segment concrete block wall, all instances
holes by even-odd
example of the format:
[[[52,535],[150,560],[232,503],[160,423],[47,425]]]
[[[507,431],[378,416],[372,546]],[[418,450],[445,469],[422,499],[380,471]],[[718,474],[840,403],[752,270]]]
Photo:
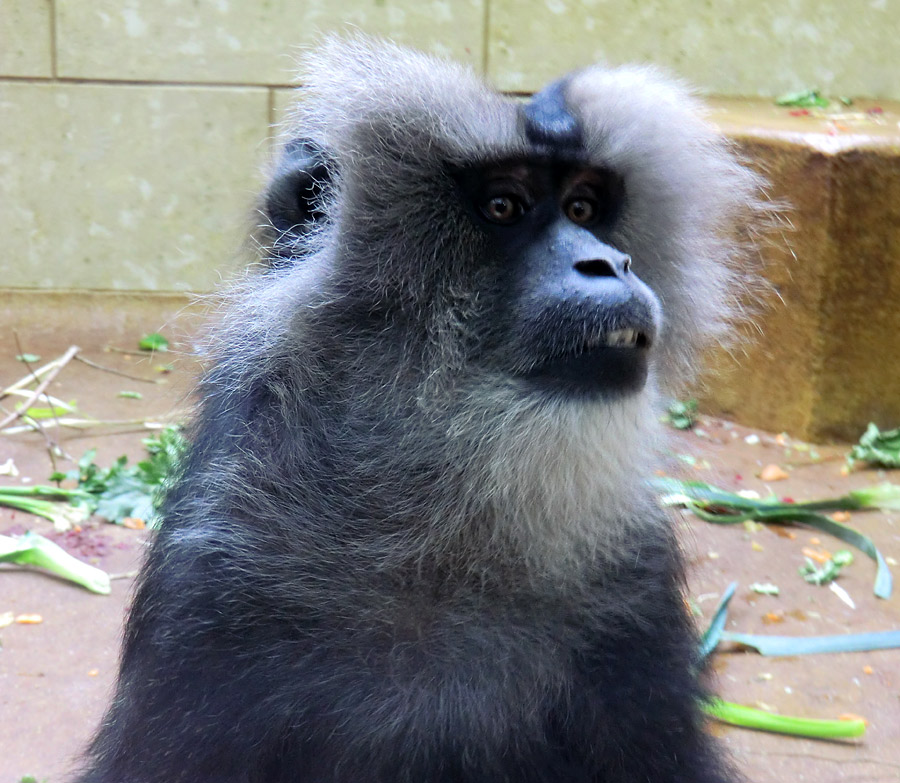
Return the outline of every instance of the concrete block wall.
[[[765,276],[772,288],[768,303],[750,330],[750,338],[734,356],[718,351],[707,363],[717,371],[707,376],[703,409],[759,426],[813,440],[856,440],[871,420],[883,428],[900,426],[900,310],[894,305],[900,298],[900,103],[858,100],[849,108],[822,116],[795,116],[798,112],[776,107],[767,101],[715,100],[712,117],[771,181],[773,198],[791,207],[786,216],[791,225],[764,250]]]
[[[884,292],[898,298],[900,115],[888,99],[900,99],[900,4],[885,0],[824,4],[810,0],[728,0],[716,4],[690,0],[534,0],[51,0],[0,0],[0,294],[3,298],[0,349],[9,348],[5,326],[33,321],[37,312],[65,301],[51,292],[107,292],[89,297],[100,319],[130,301],[128,291],[176,298],[190,291],[208,291],[239,268],[241,241],[253,216],[250,208],[271,152],[272,127],[289,103],[297,51],[326,32],[356,30],[383,36],[467,63],[504,90],[526,94],[571,68],[599,60],[653,62],[669,69],[712,96],[770,96],[813,86],[829,95],[878,98],[881,140],[871,144],[870,126],[792,126],[785,110],[759,124],[771,104],[742,119],[722,100],[723,114],[715,117],[771,175],[777,191],[797,206],[790,246],[770,252],[768,273],[781,299],[761,323],[765,336],[707,388],[707,406],[750,423],[806,437],[850,437],[872,417],[884,425],[900,422],[899,371],[882,358],[898,347],[899,315],[885,306]],[[849,256],[864,263],[867,273],[859,275]],[[730,357],[714,357],[719,368],[733,364]]]

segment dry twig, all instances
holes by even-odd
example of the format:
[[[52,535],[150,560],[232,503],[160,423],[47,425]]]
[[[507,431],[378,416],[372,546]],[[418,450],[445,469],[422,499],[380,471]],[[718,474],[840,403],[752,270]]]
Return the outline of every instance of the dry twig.
[[[31,395],[21,407],[4,418],[0,423],[0,430],[1,430],[17,419],[27,414],[27,410],[38,400],[41,395],[66,364],[68,364],[81,349],[74,345],[69,347],[60,359],[56,360],[56,366],[51,369],[35,389]]]

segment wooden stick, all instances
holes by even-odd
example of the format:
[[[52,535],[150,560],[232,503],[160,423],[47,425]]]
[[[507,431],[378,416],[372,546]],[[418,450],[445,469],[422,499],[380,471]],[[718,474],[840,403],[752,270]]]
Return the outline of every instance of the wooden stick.
[[[55,359],[37,369],[33,370],[23,377],[11,385],[0,391],[0,398],[20,389],[40,379],[40,377],[54,369],[59,363],[59,359]]]
[[[52,369],[35,389],[32,393],[30,398],[24,403],[20,409],[11,413],[0,422],[0,431],[14,421],[27,414],[27,410],[36,402],[43,392],[49,385],[62,369],[80,350],[79,346],[71,345],[59,360],[56,366]]]
[[[153,384],[158,384],[158,379],[152,378],[147,378],[134,375],[112,368],[106,367],[80,356],[75,356],[74,359],[86,365],[98,370],[126,378],[132,380]]]

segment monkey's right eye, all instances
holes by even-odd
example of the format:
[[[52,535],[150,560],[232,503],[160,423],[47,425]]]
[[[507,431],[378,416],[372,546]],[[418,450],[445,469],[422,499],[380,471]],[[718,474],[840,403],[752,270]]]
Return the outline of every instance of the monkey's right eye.
[[[517,221],[523,214],[525,210],[522,201],[513,195],[498,195],[490,198],[481,204],[481,211],[485,218],[491,222],[503,225],[511,224]]]

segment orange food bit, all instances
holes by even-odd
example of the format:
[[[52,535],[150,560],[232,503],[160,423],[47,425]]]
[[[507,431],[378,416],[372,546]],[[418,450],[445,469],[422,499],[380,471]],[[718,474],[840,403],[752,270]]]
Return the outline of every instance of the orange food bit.
[[[873,670],[872,666],[867,665],[862,668],[864,669],[863,670],[864,674],[869,675],[873,674],[874,670]]]
[[[122,523],[122,525],[127,528],[135,530],[143,530],[146,526],[144,521],[142,518],[130,517],[124,517]]]
[[[27,613],[16,616],[15,622],[19,624],[38,624],[43,622],[42,616],[38,614]]]
[[[777,464],[769,464],[763,468],[758,477],[764,481],[777,481],[789,478],[789,474]]]
[[[842,523],[846,523],[850,521],[851,517],[850,512],[846,511],[836,511],[830,516],[834,521]]]
[[[852,713],[844,713],[838,716],[838,720],[845,721],[861,721],[868,726],[868,720],[862,716]]]
[[[770,530],[780,537],[787,538],[793,540],[797,538],[797,533],[778,525],[770,524],[772,525],[767,525],[768,529]]]
[[[828,562],[831,558],[831,554],[825,550],[815,550],[805,546],[802,550],[803,555],[821,564]]]

